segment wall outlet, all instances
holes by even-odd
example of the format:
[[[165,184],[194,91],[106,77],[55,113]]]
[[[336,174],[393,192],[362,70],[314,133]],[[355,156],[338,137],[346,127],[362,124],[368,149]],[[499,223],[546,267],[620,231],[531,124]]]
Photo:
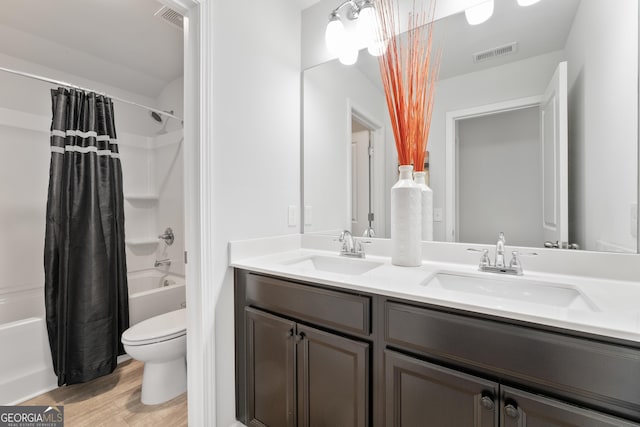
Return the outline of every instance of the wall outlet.
[[[638,236],[638,203],[634,202],[630,204],[630,232],[633,237],[637,238]]]
[[[312,225],[312,206],[309,205],[305,205],[304,210],[304,225]]]
[[[436,222],[442,222],[443,220],[443,212],[442,208],[434,208],[433,211],[433,221]]]
[[[296,211],[296,206],[294,205],[289,205],[288,208],[288,227],[292,227],[296,226],[297,222]]]

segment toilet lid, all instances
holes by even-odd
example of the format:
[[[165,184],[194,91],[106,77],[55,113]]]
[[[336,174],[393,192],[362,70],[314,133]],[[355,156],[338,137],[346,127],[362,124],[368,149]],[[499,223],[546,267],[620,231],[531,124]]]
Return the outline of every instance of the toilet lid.
[[[122,335],[122,343],[129,345],[141,345],[163,341],[185,335],[186,331],[186,309],[180,309],[175,311],[170,312],[150,318],[139,323],[126,330]]]

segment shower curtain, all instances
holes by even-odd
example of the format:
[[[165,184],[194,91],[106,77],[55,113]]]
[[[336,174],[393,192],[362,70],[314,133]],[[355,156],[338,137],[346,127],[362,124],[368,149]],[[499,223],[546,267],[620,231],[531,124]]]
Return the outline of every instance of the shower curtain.
[[[46,318],[53,363],[59,386],[85,382],[109,373],[115,369],[117,356],[125,352],[119,338],[129,325],[128,296],[124,235],[124,220],[121,165],[117,147],[112,100],[94,93],[59,88],[51,91],[53,115],[50,140],[51,148],[50,176],[47,206],[44,262]]]

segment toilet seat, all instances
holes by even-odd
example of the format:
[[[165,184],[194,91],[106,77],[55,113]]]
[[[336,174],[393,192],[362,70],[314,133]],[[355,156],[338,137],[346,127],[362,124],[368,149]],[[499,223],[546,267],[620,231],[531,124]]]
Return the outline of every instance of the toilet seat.
[[[175,311],[169,312],[143,321],[126,330],[122,335],[121,342],[126,345],[137,346],[151,344],[176,338],[181,336],[186,335],[186,309],[180,309]]]

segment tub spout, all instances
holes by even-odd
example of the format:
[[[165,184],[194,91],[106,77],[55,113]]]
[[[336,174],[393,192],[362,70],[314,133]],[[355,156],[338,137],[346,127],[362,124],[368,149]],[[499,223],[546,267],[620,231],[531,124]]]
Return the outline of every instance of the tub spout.
[[[163,259],[161,260],[156,260],[154,264],[154,267],[158,267],[166,265],[166,266],[170,266],[171,264],[171,260],[169,259]]]

